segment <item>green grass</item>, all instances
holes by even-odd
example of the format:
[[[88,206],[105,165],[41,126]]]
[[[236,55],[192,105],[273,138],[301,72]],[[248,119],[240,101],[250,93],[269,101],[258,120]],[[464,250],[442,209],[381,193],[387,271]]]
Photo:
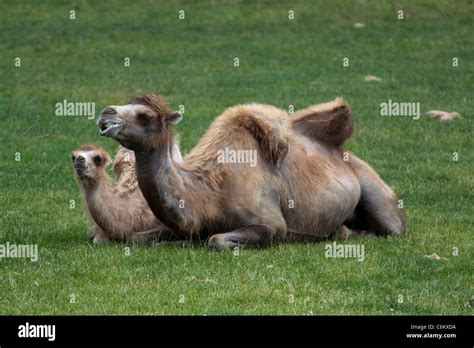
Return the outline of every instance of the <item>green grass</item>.
[[[405,20],[398,20],[390,2],[331,1],[319,2],[158,2],[148,1],[103,3],[96,1],[22,2],[6,1],[1,4],[0,57],[0,121],[1,131],[0,184],[0,243],[31,243],[39,245],[40,258],[38,262],[21,259],[0,259],[0,314],[410,314],[473,314],[464,304],[474,295],[472,266],[474,189],[472,140],[473,136],[474,35],[474,3],[467,1],[395,1],[396,6],[405,10]],[[206,249],[132,248],[126,257],[123,245],[93,247],[87,243],[88,223],[78,187],[72,176],[69,153],[83,143],[94,143],[114,152],[117,143],[99,136],[95,122],[84,117],[55,117],[54,103],[64,100],[96,103],[97,111],[109,104],[123,104],[134,94],[151,90],[167,97],[174,108],[185,104],[185,119],[177,128],[185,153],[195,145],[213,119],[229,105],[248,102],[263,102],[286,108],[291,104],[298,108],[344,96],[350,104],[356,119],[356,134],[346,146],[370,163],[403,199],[408,217],[408,234],[401,238],[352,240],[347,243],[365,243],[365,260],[324,258],[325,244],[284,245],[262,250],[243,250],[238,257],[231,252],[217,253]],[[379,104],[387,100],[420,102],[422,112],[437,109],[460,112],[466,119],[444,124],[424,116],[417,122],[408,117],[378,117]],[[433,261],[423,256],[435,252],[447,260]],[[382,82],[364,82],[364,75],[377,75]],[[76,20],[68,20],[70,7],[76,6]],[[178,10],[186,10],[186,20],[178,20]],[[21,68],[14,68],[14,57],[21,57]],[[350,67],[342,67],[343,56],[350,58]],[[131,57],[131,67],[124,68],[124,57]],[[452,57],[459,57],[459,68],[452,67]],[[288,20],[288,10],[295,10],[295,20]],[[234,56],[240,58],[240,68],[233,67]],[[459,152],[459,161],[452,162],[452,152]],[[69,200],[76,200],[76,209],[69,209]],[[353,28],[355,22],[365,23],[365,28]],[[453,256],[453,247],[459,248],[459,256]],[[21,161],[15,162],[16,153],[21,152]],[[38,117],[38,124],[27,132]]]

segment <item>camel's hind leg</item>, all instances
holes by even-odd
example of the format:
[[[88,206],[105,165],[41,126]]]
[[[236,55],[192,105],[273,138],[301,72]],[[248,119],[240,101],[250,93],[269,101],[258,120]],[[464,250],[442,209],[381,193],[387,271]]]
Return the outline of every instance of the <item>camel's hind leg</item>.
[[[357,233],[357,230],[374,232],[378,235],[403,235],[405,232],[405,214],[403,208],[399,208],[398,198],[393,191],[379,176],[370,165],[350,153],[349,163],[358,177],[361,189],[361,199],[352,217],[347,220],[344,224]]]

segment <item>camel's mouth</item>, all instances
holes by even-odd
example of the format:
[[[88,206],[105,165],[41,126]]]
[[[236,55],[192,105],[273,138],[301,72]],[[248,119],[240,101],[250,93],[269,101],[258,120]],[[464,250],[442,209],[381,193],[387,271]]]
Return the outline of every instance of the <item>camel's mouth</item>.
[[[112,120],[104,121],[106,122],[100,124],[100,135],[105,136],[112,137],[116,137],[119,133],[125,124],[126,123],[122,120],[118,119],[119,120]]]
[[[78,165],[77,166],[75,165],[74,167],[77,175],[80,177],[85,176],[87,176],[89,173],[90,172],[88,168],[84,166]]]

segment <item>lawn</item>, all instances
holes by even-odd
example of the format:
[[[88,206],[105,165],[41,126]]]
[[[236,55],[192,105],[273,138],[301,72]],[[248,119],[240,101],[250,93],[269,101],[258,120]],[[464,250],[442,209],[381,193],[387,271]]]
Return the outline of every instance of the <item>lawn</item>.
[[[378,315],[473,314],[467,303],[474,297],[473,256],[474,156],[473,151],[474,3],[467,1],[307,1],[295,2],[199,1],[195,2],[113,1],[108,3],[96,1],[3,1],[0,7],[0,139],[0,243],[38,244],[39,260],[0,258],[0,314],[209,314],[291,314],[374,314]],[[184,120],[177,126],[183,153],[189,152],[214,118],[230,105],[251,102],[269,103],[286,109],[291,105],[296,109],[343,96],[352,107],[357,131],[346,147],[370,163],[401,197],[408,217],[408,233],[402,238],[350,239],[345,244],[364,244],[365,257],[362,262],[352,258],[325,258],[325,243],[284,245],[258,250],[217,252],[201,247],[179,249],[172,247],[129,247],[117,244],[97,247],[87,243],[88,222],[78,186],[73,177],[69,153],[83,143],[94,143],[114,153],[116,142],[99,136],[95,121],[84,117],[56,117],[55,104],[64,100],[96,103],[96,115],[106,105],[126,103],[131,96],[148,91],[166,96],[174,109],[184,104]],[[380,117],[380,104],[389,100],[420,103],[422,113],[434,109],[460,112],[465,118],[442,123],[423,114],[418,121],[410,117]],[[366,82],[365,75],[375,75],[383,80]],[[424,256],[436,253],[443,259],[435,261]],[[179,19],[180,10],[184,10],[185,19]],[[21,66],[15,66],[16,58],[21,58]],[[349,66],[343,66],[343,58],[348,58]],[[131,66],[123,64],[128,56]]]

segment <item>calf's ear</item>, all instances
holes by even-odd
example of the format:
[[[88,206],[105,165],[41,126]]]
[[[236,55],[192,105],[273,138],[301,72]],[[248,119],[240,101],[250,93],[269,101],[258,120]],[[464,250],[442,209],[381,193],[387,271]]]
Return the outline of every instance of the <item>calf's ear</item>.
[[[174,112],[174,113],[166,117],[166,120],[168,124],[175,125],[179,123],[182,120],[183,116],[180,112]]]

